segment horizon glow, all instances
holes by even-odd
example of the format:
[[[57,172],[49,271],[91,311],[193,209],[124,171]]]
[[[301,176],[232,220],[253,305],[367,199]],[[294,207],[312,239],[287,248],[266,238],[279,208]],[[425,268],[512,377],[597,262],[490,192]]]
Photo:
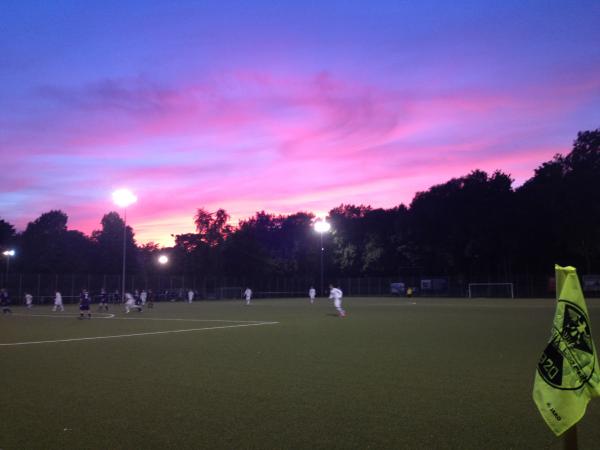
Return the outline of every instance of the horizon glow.
[[[198,208],[225,209],[235,223],[263,210],[277,215],[308,211],[320,217],[343,202],[387,208],[410,203],[416,193],[477,169],[506,172],[514,178],[516,187],[532,176],[536,168],[557,153],[568,154],[578,131],[600,128],[600,26],[600,3],[593,1],[521,2],[463,1],[449,3],[440,1],[410,2],[232,2],[225,5],[186,1],[74,3],[9,2],[3,9],[0,70],[0,144],[3,174],[0,178],[0,217],[22,230],[42,213],[59,208],[69,216],[68,227],[89,234],[100,227],[102,216],[116,208],[108,197],[115,186],[128,185],[140,199],[127,213],[138,243],[174,244],[172,235],[194,232],[193,216]]]

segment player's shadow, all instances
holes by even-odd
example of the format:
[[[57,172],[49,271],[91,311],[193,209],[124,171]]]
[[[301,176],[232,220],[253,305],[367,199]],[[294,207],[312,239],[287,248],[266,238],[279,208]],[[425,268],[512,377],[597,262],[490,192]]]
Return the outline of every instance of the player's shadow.
[[[335,313],[326,313],[327,316],[338,317],[339,315]]]

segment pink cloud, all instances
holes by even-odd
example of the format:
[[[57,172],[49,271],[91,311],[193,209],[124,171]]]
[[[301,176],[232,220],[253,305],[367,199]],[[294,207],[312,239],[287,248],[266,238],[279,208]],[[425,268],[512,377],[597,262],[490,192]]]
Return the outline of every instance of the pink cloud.
[[[555,79],[506,93],[484,88],[438,89],[428,86],[374,86],[324,72],[311,76],[280,76],[258,71],[236,71],[215,80],[199,79],[185,86],[165,87],[140,78],[103,80],[76,89],[45,86],[34,93],[41,103],[27,118],[11,119],[11,131],[3,139],[5,167],[10,171],[2,182],[4,190],[20,194],[24,204],[18,217],[31,219],[53,207],[68,212],[71,226],[88,233],[98,228],[102,215],[113,209],[108,194],[124,182],[136,189],[141,200],[130,213],[140,241],[168,242],[168,234],[193,228],[192,218],[197,207],[224,208],[241,219],[263,209],[287,213],[305,209],[327,210],[344,202],[367,203],[384,208],[410,202],[415,192],[477,168],[508,171],[521,182],[533,173],[534,168],[562,148],[558,145],[538,142],[559,119],[576,111],[587,94],[598,91],[599,82],[589,75],[583,85],[557,87]]]

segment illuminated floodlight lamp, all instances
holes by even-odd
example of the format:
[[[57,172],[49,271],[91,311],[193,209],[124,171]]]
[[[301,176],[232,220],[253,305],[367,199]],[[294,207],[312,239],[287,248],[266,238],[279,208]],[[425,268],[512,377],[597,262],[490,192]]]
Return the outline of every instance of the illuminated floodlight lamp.
[[[169,259],[166,255],[160,255],[158,258],[158,262],[162,265],[164,265],[168,263]]]
[[[314,223],[314,229],[321,234],[327,232],[331,229],[331,224],[327,222],[324,220],[319,220]]]
[[[6,275],[8,278],[9,269],[9,265],[10,257],[14,256],[15,254],[15,250],[13,249],[9,249],[11,250],[5,250],[3,253],[4,256],[6,256]]]
[[[137,197],[129,189],[123,188],[115,191],[112,193],[113,202],[118,206],[125,208],[134,203],[137,202]]]

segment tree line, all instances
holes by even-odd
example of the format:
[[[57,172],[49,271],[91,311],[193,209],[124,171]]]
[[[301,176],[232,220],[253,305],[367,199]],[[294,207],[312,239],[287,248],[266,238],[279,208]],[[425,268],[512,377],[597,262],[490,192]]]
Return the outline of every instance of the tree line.
[[[329,211],[327,219],[332,225],[331,231],[323,235],[325,270],[329,276],[450,276],[471,280],[509,280],[516,274],[551,275],[554,263],[575,265],[583,273],[600,273],[600,129],[578,133],[572,149],[567,155],[558,154],[537,168],[532,178],[515,189],[511,176],[498,170],[491,174],[478,170],[417,193],[410,204],[386,209],[362,205],[343,204]],[[221,209],[213,213],[199,207],[194,218],[196,229],[194,233],[176,235],[174,247],[162,249],[155,244],[136,245],[133,229],[126,226],[127,273],[149,276],[156,274],[247,277],[305,276],[317,278],[320,269],[321,241],[313,227],[316,217],[308,211],[287,215],[276,215],[261,211],[233,226],[226,211]],[[101,227],[89,236],[67,227],[69,217],[63,211],[54,210],[42,214],[18,234],[12,224],[0,218],[0,248],[16,248],[19,256],[9,261],[14,271],[25,273],[119,274],[122,269],[124,221],[116,211],[105,214],[100,223]],[[158,267],[157,255],[165,253],[171,260],[166,267]]]

